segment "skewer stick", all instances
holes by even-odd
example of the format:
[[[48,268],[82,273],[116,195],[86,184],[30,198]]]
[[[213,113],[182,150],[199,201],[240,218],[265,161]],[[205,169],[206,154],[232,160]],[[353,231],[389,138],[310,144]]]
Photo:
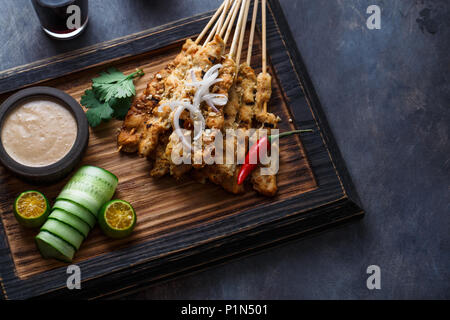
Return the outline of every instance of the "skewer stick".
[[[209,34],[207,38],[203,44],[203,47],[207,45],[215,34],[216,34],[216,31],[218,28],[219,21],[217,21],[214,26],[210,33]]]
[[[225,1],[218,9],[212,17],[208,23],[202,31],[198,37],[195,42],[196,44],[200,43],[200,42],[209,29],[215,21],[219,15],[223,10],[225,5]]]
[[[268,106],[267,101],[265,101],[263,107],[264,114],[265,113],[267,113],[267,104]]]
[[[246,3],[250,0],[242,0],[241,7],[237,24],[231,46],[229,55],[231,56],[229,57],[234,57],[238,39],[239,37],[241,27],[243,20],[243,16],[245,11]]]
[[[232,5],[230,11],[227,16],[224,23],[223,23],[222,27],[219,32],[219,37],[220,35],[223,39],[223,36],[228,28],[228,23],[229,23],[231,18],[233,15],[235,9],[238,2],[234,0]],[[231,5],[231,2],[230,3]]]
[[[237,0],[236,2],[236,6],[231,18],[229,25],[228,25],[226,33],[224,38],[224,42],[226,45],[231,32],[233,26],[238,12],[239,10],[239,5],[241,2],[241,0]]]
[[[233,5],[232,5],[230,10],[220,31],[219,30],[219,34],[223,39],[223,36],[228,27],[229,22],[232,17],[236,7],[238,5],[238,1],[233,1]]]
[[[244,13],[243,20],[241,24],[241,27],[239,39],[239,43],[236,56],[236,65],[238,70],[239,70],[240,62],[242,51],[243,44],[245,36],[247,21],[248,14],[250,6],[251,0],[246,0],[245,10]]]
[[[203,47],[207,45],[211,40],[215,34],[219,34],[219,30],[221,29],[220,24],[223,20],[225,17],[228,10],[228,4],[225,4],[224,10],[222,12],[219,19],[215,24],[213,28],[209,34],[203,45]],[[226,0],[225,3],[229,1],[227,0]]]
[[[266,32],[266,0],[262,0],[262,69],[264,74],[267,73],[267,51]]]
[[[258,9],[259,0],[255,0],[254,3],[253,13],[251,27],[250,35],[249,40],[247,56],[246,64],[250,66],[251,62],[252,52],[254,37],[255,32],[257,15]]]
[[[229,8],[229,4],[231,0],[225,0],[225,3],[224,8],[221,15],[220,14],[218,26],[215,34],[219,34],[221,29],[223,25],[224,20],[226,16],[226,14]]]
[[[263,74],[267,74],[267,52],[266,31],[266,0],[262,0],[262,68]],[[267,113],[267,101],[263,104],[263,109],[264,113]]]

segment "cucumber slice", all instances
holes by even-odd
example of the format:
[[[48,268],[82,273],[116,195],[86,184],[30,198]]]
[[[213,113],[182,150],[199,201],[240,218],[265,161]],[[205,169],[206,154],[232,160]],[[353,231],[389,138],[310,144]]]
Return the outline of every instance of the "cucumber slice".
[[[45,231],[49,232],[63,240],[74,247],[77,251],[84,239],[82,235],[77,231],[71,227],[57,220],[50,219],[41,227],[41,231]]]
[[[58,209],[69,213],[76,216],[85,222],[92,228],[95,226],[96,221],[96,217],[86,209],[77,204],[70,201],[64,200],[57,200],[53,206],[53,210]]]
[[[84,183],[82,188],[89,188],[89,191],[85,192],[79,190],[75,190],[71,189],[62,191],[56,200],[66,200],[74,202],[81,206],[85,208],[93,215],[97,218],[97,215],[102,203],[107,202],[103,200],[103,197],[99,197],[91,196],[93,193],[93,189],[89,187],[88,183]]]
[[[89,166],[84,166],[78,170],[72,178],[71,178],[57,198],[57,200],[70,200],[87,209],[97,217],[98,212],[102,205],[110,200],[113,196],[118,183],[117,177],[105,170],[97,167]]]
[[[57,237],[52,234],[45,231],[41,231],[35,238],[38,248],[42,256],[47,259],[53,258],[62,261],[67,262],[71,262],[76,252],[74,248],[70,245],[61,239]]]
[[[70,226],[75,229],[83,235],[84,239],[86,239],[90,230],[90,226],[82,220],[71,214],[61,210],[56,209],[51,213],[49,217],[50,219],[54,219],[64,223]]]
[[[87,165],[86,166],[82,166],[76,173],[75,175],[80,174],[84,174],[97,175],[105,179],[110,181],[110,183],[117,183],[119,179],[118,178],[118,177],[109,171],[105,169],[99,167]]]

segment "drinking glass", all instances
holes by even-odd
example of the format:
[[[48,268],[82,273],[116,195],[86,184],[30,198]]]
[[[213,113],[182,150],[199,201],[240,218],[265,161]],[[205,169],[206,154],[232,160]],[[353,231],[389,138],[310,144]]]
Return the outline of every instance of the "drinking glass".
[[[80,35],[85,28],[88,22],[88,0],[32,0],[32,3],[39,18],[42,28],[47,34],[53,38],[61,40],[68,40]]]

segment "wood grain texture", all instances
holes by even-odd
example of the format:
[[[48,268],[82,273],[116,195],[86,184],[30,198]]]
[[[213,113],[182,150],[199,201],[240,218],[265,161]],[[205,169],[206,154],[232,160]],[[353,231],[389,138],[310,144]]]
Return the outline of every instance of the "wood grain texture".
[[[279,12],[268,10],[268,55],[271,62],[271,71],[275,78],[274,93],[270,108],[283,118],[282,128],[314,128],[314,133],[301,137],[292,137],[282,142],[280,182],[280,192],[277,198],[269,199],[258,196],[252,192],[236,197],[213,185],[204,186],[188,180],[180,184],[168,177],[156,182],[148,176],[149,164],[145,159],[120,154],[115,151],[115,137],[119,122],[111,122],[100,127],[92,132],[89,150],[83,163],[99,165],[117,174],[121,180],[116,197],[131,200],[138,213],[138,227],[133,237],[120,241],[108,241],[97,231],[93,232],[77,256],[76,263],[83,269],[83,292],[68,292],[65,288],[66,275],[64,265],[40,259],[30,242],[34,233],[20,229],[12,218],[10,202],[17,192],[29,188],[0,168],[0,185],[5,187],[5,192],[0,193],[2,220],[0,227],[0,273],[5,298],[23,298],[45,295],[51,297],[64,295],[88,297],[103,296],[108,293],[134,288],[250,252],[299,235],[312,232],[360,216],[363,212],[351,197],[353,187],[349,179],[342,179],[332,158],[336,156],[327,146],[330,134],[322,129],[316,111],[320,106],[310,85],[306,69],[292,60],[295,50],[288,46],[290,41],[281,30],[285,24]],[[4,83],[11,81],[19,87],[42,82],[51,75],[46,84],[58,87],[78,98],[89,85],[89,80],[99,71],[112,64],[124,71],[130,71],[137,67],[143,67],[148,75],[137,83],[139,90],[143,88],[151,73],[157,71],[178,52],[181,40],[200,32],[205,20],[203,16],[178,23],[157,32],[150,31],[117,40],[108,45],[102,44],[79,57],[67,56],[57,62],[20,68],[0,79]],[[52,200],[64,183],[41,188]],[[259,62],[260,48],[256,45],[255,58]],[[293,117],[293,125],[286,120]]]

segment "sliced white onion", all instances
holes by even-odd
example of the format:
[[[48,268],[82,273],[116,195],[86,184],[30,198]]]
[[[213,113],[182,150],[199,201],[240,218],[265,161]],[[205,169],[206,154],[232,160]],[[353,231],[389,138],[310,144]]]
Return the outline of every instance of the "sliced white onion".
[[[191,148],[191,144],[189,140],[188,142],[186,138],[183,134],[183,132],[179,124],[180,116],[184,109],[185,108],[179,107],[175,112],[173,119],[173,123],[175,131],[175,132],[178,136],[182,142],[188,149],[190,152]]]
[[[216,105],[223,106],[227,104],[228,100],[228,99],[225,95],[221,94],[207,94],[203,96],[203,99],[206,101],[210,101],[214,104]]]
[[[219,72],[218,71],[221,67],[222,69],[222,64],[216,64],[207,71],[204,76],[204,79],[207,78],[211,77],[215,72],[217,74],[216,79],[217,77]]]
[[[180,116],[185,109],[189,110],[191,117],[195,124],[196,122],[200,122],[200,129],[198,132],[194,132],[194,141],[198,140],[201,136],[206,126],[206,122],[200,109],[200,105],[204,100],[215,112],[219,113],[219,111],[216,107],[216,105],[223,106],[228,102],[228,98],[222,94],[213,94],[209,92],[210,87],[215,84],[224,80],[218,78],[219,70],[222,66],[221,64],[216,64],[206,72],[202,80],[197,81],[194,68],[189,70],[192,82],[186,82],[185,85],[193,86],[197,88],[192,104],[187,101],[171,101],[159,107],[158,109],[161,113],[163,107],[168,106],[175,112],[173,116],[173,125],[175,132],[179,137],[184,145],[190,150],[192,149],[190,141],[188,141],[184,135],[180,126]],[[194,129],[198,126],[194,125]]]

